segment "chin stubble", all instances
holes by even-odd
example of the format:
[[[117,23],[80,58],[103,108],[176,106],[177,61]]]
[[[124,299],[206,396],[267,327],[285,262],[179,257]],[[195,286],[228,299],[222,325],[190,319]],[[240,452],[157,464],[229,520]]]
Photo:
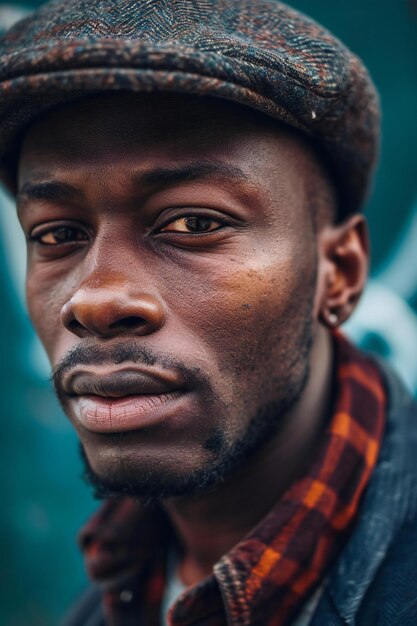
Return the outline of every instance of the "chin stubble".
[[[247,429],[232,445],[228,444],[226,435],[221,428],[215,428],[203,445],[204,451],[209,457],[204,466],[186,474],[163,473],[149,469],[138,471],[128,466],[120,468],[117,478],[105,478],[97,474],[92,468],[81,444],[80,451],[84,466],[83,476],[87,483],[93,487],[95,497],[99,499],[115,498],[126,496],[149,502],[184,496],[192,496],[215,489],[224,480],[226,476],[245,464],[272,438],[278,435],[286,421],[285,419],[299,400],[307,384],[309,377],[309,363],[312,344],[312,325],[310,315],[304,322],[303,329],[294,351],[297,356],[297,362],[292,366],[298,369],[297,381],[283,389],[279,398],[259,408],[249,421]],[[117,444],[121,447],[125,435],[121,433],[117,438]]]

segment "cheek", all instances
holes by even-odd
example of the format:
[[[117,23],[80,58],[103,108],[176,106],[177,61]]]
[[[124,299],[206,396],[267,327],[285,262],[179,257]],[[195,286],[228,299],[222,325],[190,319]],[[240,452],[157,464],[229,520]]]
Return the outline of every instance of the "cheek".
[[[215,398],[221,400],[223,409],[220,426],[229,442],[243,435],[251,419],[264,407],[285,399],[298,389],[306,371],[308,351],[302,348],[309,344],[315,285],[315,270],[314,257],[300,256],[295,248],[289,245],[277,255],[265,254],[248,255],[246,261],[242,256],[240,263],[212,264],[209,271],[199,274],[200,280],[195,279],[185,284],[178,279],[175,297],[177,304],[176,310],[190,334],[190,345],[198,345],[201,351],[210,357],[207,361],[207,374],[213,386]]]
[[[58,347],[59,339],[65,330],[62,325],[60,319],[61,308],[71,295],[71,288],[64,276],[55,276],[51,278],[50,274],[46,275],[46,267],[39,266],[34,269],[29,266],[27,271],[26,288],[26,296],[28,311],[36,331],[40,338],[52,363],[54,363],[54,355]]]
[[[315,269],[314,258],[308,258],[308,254],[300,255],[296,247],[289,244],[280,246],[279,254],[273,255],[269,251],[248,254],[246,259],[241,255],[239,262],[212,264],[202,280],[195,279],[191,282],[192,289],[178,281],[176,300],[182,303],[182,316],[192,331],[206,342],[208,347],[216,353],[222,370],[231,368],[240,375],[245,371],[259,370],[259,360],[265,362],[271,354],[271,359],[291,348],[296,339],[306,315],[311,315],[311,304],[315,283]]]

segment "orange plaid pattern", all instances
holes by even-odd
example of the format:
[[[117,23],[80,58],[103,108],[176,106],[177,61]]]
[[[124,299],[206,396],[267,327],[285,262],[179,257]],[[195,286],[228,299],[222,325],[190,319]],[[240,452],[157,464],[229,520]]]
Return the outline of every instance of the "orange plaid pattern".
[[[337,391],[334,413],[307,474],[292,485],[258,527],[215,565],[213,577],[192,588],[177,601],[170,613],[171,626],[224,626],[286,626],[290,624],[327,573],[348,537],[357,513],[360,501],[377,460],[383,433],[386,398],[382,381],[376,365],[346,341],[340,334],[335,334],[335,343]],[[153,511],[151,523],[130,500],[116,503],[108,503],[83,532],[82,539],[87,558],[94,554],[93,562],[97,564],[97,551],[107,556],[108,567],[109,550],[102,538],[111,536],[113,550],[116,535],[120,538],[131,561],[137,564],[129,589],[134,589],[128,605],[124,604],[122,588],[103,593],[109,624],[124,626],[131,623],[140,626],[159,626],[167,544],[174,539],[166,518],[163,522],[160,511]],[[123,587],[127,584],[124,576]]]

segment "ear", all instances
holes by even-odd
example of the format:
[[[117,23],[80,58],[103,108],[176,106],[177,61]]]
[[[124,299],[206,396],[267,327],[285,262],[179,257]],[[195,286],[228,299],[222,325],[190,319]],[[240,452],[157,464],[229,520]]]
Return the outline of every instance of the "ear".
[[[350,317],[359,299],[366,283],[369,265],[369,241],[366,220],[362,215],[356,214],[346,219],[342,224],[324,226],[318,236],[318,286],[316,302],[316,314],[320,322],[329,328],[335,328]]]

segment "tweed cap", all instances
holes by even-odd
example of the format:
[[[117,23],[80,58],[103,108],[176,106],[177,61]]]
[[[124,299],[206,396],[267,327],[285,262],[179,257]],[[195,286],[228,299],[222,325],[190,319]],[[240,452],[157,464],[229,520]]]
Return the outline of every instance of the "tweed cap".
[[[102,91],[173,92],[214,96],[245,105],[295,127],[308,134],[324,156],[336,182],[342,215],[359,210],[367,194],[378,151],[379,131],[379,110],[377,93],[363,64],[338,39],[306,16],[275,0],[52,0],[18,23],[0,39],[0,179],[14,191],[16,158],[22,133],[36,116],[61,103]]]

